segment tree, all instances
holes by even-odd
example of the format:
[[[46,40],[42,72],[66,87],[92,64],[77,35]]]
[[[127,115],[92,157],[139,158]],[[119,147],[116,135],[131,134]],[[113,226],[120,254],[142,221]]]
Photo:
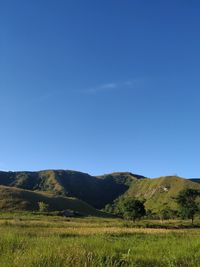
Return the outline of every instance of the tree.
[[[43,202],[38,202],[39,210],[40,212],[44,212],[48,211],[49,207],[49,205]]]
[[[161,209],[159,212],[159,216],[161,221],[166,220],[168,220],[170,218],[169,215],[168,209],[164,208],[165,209]]]
[[[177,217],[177,213],[176,211],[171,209],[172,208],[166,207],[162,209],[159,211],[159,216],[161,220],[161,221],[166,220],[173,219]]]
[[[107,204],[104,209],[105,212],[110,213],[114,213],[115,212],[114,208],[115,209],[113,202],[112,204]]]
[[[152,210],[148,209],[146,211],[145,217],[146,215],[146,218],[151,219],[155,216],[155,214]]]
[[[129,219],[134,221],[137,219],[141,219],[146,213],[145,209],[144,204],[142,201],[135,199],[131,197],[126,197],[128,198],[124,198],[119,201],[119,209],[122,215],[125,219]]]
[[[192,220],[192,225],[193,223],[195,214],[196,214],[199,209],[198,210],[197,197],[199,197],[200,195],[200,191],[195,189],[186,189],[182,191],[181,191],[178,196],[177,198],[177,202],[180,208],[180,213],[183,218],[187,218]]]

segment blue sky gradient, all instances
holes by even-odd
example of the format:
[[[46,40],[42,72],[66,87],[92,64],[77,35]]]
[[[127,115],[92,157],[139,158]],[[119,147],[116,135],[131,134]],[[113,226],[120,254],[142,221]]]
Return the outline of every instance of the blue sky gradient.
[[[52,1],[2,0],[0,6],[0,170],[73,169],[94,174],[101,174],[114,171],[129,171],[152,177],[175,174],[185,177],[200,177],[199,157],[200,145],[200,124],[199,120],[200,108],[200,2],[193,0],[153,1],[123,0],[78,0],[72,1],[66,0]]]

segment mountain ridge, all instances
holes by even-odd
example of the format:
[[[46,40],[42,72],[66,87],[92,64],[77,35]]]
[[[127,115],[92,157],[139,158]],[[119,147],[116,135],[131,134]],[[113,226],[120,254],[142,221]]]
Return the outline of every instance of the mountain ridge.
[[[74,198],[80,200],[96,209],[102,209],[107,205],[111,205],[114,201],[120,197],[132,196],[133,197],[145,200],[146,208],[156,211],[166,207],[174,209],[176,208],[175,198],[180,191],[185,188],[196,188],[200,189],[200,179],[187,179],[176,176],[164,176],[157,178],[149,178],[129,172],[116,172],[95,176],[90,175],[79,171],[69,170],[51,170],[11,172],[0,171],[0,186],[6,186],[10,188],[18,188],[23,190],[27,190],[31,192],[45,194],[49,193],[53,196],[70,198]]]
[[[4,186],[0,185],[0,207],[1,211],[38,211],[39,208],[38,203],[43,202],[48,205],[48,211],[59,211],[70,210],[84,216],[91,216],[106,217],[106,214],[94,208],[88,204],[80,200],[75,198],[70,198],[61,196],[57,196],[45,192],[41,192],[31,191],[14,187]]]
[[[84,173],[78,171],[66,170],[41,170],[43,171],[31,172],[27,171],[23,172],[6,172],[0,171],[0,185],[15,187],[23,189],[31,190],[44,191],[53,193],[56,195],[60,195],[70,197],[75,197],[82,200],[98,209],[102,209],[105,205],[113,201],[122,194],[126,192],[130,185],[134,180],[140,179],[144,176],[135,175],[129,172],[118,172],[109,174],[105,174],[101,176],[94,176]]]

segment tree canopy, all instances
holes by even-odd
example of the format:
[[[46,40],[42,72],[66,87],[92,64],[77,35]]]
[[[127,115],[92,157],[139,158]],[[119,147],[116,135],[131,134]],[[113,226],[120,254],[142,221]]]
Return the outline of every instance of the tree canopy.
[[[193,223],[195,214],[196,214],[199,209],[197,201],[197,197],[199,197],[200,195],[200,191],[195,189],[185,189],[179,193],[177,200],[177,202],[180,208],[180,213],[183,218],[187,218],[192,220],[192,224]]]
[[[145,204],[141,201],[131,197],[126,197],[128,198],[121,199],[118,204],[118,207],[120,212],[125,219],[129,219],[134,221],[137,219],[141,219],[146,213],[144,205]]]

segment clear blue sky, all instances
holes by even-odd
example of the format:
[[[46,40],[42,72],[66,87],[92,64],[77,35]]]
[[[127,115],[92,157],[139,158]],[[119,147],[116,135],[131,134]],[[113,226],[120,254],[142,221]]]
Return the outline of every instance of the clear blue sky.
[[[196,0],[147,1],[139,0],[61,0],[57,1],[25,0],[0,0],[0,170],[33,170],[58,168],[79,170],[93,174],[101,174],[114,171],[130,171],[152,177],[163,175],[177,174],[184,177],[200,177],[200,7],[200,3]]]

